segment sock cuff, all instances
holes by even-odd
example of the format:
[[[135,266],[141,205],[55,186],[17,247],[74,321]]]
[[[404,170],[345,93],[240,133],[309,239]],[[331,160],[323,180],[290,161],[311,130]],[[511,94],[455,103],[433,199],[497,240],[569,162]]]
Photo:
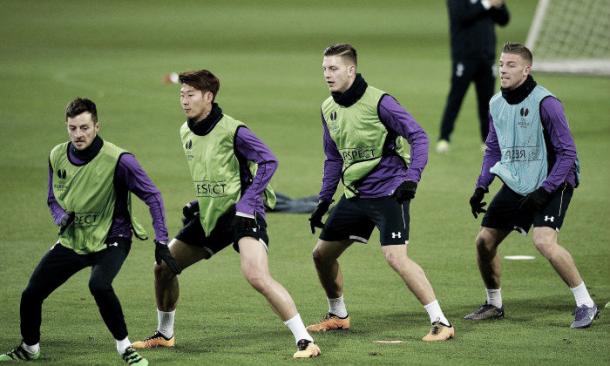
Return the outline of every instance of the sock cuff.
[[[439,304],[437,299],[435,299],[435,300],[431,302],[428,304],[424,305],[424,308],[429,308],[427,307],[433,306]]]
[[[299,313],[296,314],[296,315],[289,319],[285,321],[284,322],[285,326],[286,325],[295,321],[301,321],[302,323],[302,320]]]
[[[176,311],[175,309],[169,312],[165,312],[159,309],[157,309],[157,311],[159,314],[166,315],[175,315],[175,311]]]

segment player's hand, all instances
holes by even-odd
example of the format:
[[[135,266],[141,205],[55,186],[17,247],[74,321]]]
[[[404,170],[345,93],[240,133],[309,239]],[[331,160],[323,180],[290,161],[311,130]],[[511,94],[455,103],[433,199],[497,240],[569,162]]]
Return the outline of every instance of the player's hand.
[[[169,269],[175,274],[180,274],[181,272],[180,268],[174,258],[171,254],[167,243],[156,240],[154,240],[155,246],[155,260],[158,265],[160,265],[162,261],[165,262]]]
[[[183,215],[183,219],[182,220],[184,225],[185,225],[195,217],[199,215],[199,205],[198,201],[194,201],[186,203],[182,210]]]
[[[70,211],[65,213],[61,220],[59,225],[60,229],[58,234],[61,236],[66,230],[66,229],[74,223],[75,219],[75,212]]]
[[[395,199],[401,204],[406,201],[414,199],[417,187],[417,182],[407,180],[400,184],[396,189],[394,193]]]
[[[542,210],[547,204],[550,198],[550,193],[547,192],[543,187],[539,187],[539,188],[532,192],[526,196],[521,200],[520,209],[530,212],[534,212]]]
[[[312,234],[315,234],[315,227],[321,228],[325,227],[322,221],[322,217],[328,212],[330,205],[333,201],[321,200],[318,204],[316,208],[311,215],[309,219],[310,225],[311,230]]]
[[[488,203],[482,201],[486,192],[486,190],[481,187],[477,187],[474,192],[469,202],[471,207],[471,211],[475,219],[478,217],[478,214],[488,212],[483,207]]]
[[[489,3],[492,7],[499,8],[504,4],[504,0],[489,0]]]

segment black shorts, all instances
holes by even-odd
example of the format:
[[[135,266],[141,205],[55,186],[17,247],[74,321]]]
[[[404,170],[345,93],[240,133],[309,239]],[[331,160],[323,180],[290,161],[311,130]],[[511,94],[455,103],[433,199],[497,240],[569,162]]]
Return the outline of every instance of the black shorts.
[[[198,215],[188,221],[175,238],[189,245],[198,246],[203,248],[208,251],[211,256],[219,252],[223,249],[232,244],[234,249],[239,253],[238,240],[244,237],[253,237],[263,243],[268,251],[269,241],[266,229],[267,227],[265,220],[257,214],[256,221],[258,227],[256,233],[250,231],[246,232],[236,232],[232,224],[233,219],[235,215],[235,210],[231,209],[219,218],[214,229],[212,230],[210,235],[206,235],[202,227]]]
[[[388,245],[405,244],[409,237],[409,201],[399,204],[394,197],[370,198],[353,198],[347,199],[343,196],[338,203],[330,213],[320,236],[321,240],[330,241],[353,240],[366,244],[375,226],[380,230],[380,240],[382,245]]]
[[[524,211],[520,209],[520,204],[524,197],[510,189],[507,185],[503,185],[491,202],[481,224],[484,227],[506,230],[515,230],[525,234],[533,224],[534,227],[549,227],[559,231],[563,223],[573,192],[573,187],[564,182],[551,196],[549,203],[540,211],[533,213]]]

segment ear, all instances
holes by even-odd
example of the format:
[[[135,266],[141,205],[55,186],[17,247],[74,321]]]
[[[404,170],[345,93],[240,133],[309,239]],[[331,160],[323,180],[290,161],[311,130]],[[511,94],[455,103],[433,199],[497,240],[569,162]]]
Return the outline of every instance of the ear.
[[[99,132],[100,128],[100,123],[99,121],[94,123],[94,127],[96,134]]]
[[[355,65],[352,65],[348,66],[348,75],[352,76],[352,75],[356,74],[356,67]]]
[[[212,103],[214,99],[214,95],[213,93],[209,91],[205,91],[203,95],[203,100],[207,103]]]
[[[532,66],[531,64],[527,65],[526,65],[524,69],[524,75],[530,75]]]

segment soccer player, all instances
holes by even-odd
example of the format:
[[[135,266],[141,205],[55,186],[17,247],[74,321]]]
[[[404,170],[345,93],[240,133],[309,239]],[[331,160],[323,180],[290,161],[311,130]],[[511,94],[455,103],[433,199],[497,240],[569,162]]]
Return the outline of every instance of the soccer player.
[[[113,280],[118,273],[130,250],[132,233],[141,239],[146,239],[146,233],[130,213],[130,192],[134,193],[148,205],[155,232],[155,256],[157,263],[164,262],[168,267],[178,270],[175,262],[169,253],[163,203],[161,194],[132,154],[98,136],[100,127],[96,105],[90,99],[77,98],[68,104],[65,114],[67,128],[70,141],[55,146],[50,153],[48,181],[48,206],[55,222],[60,228],[58,241],[44,256],[35,269],[22,295],[20,308],[22,343],[11,351],[0,356],[0,361],[26,361],[40,359],[40,334],[42,303],[55,290],[76,273],[87,267],[91,267],[89,288],[97,304],[103,320],[116,341],[116,349],[127,364],[145,366],[149,363],[131,347],[121,305],[112,287]]]
[[[488,133],[488,101],[493,96],[496,77],[495,65],[496,61],[496,40],[495,25],[506,26],[511,18],[504,0],[447,0],[450,26],[452,70],[450,86],[445,108],[440,125],[440,135],[436,147],[437,153],[445,153],[449,151],[450,145],[450,136],[452,132],[465,95],[471,83],[474,83],[477,97],[480,137],[483,143]]]
[[[576,303],[575,317],[571,328],[584,328],[590,326],[598,311],[569,252],[558,244],[558,233],[563,223],[574,189],[578,185],[579,173],[576,149],[562,105],[552,93],[536,83],[530,74],[533,60],[530,50],[521,44],[505,43],[499,62],[501,89],[490,101],[489,129],[481,173],[476,183],[476,188],[470,202],[472,213],[476,219],[479,213],[485,213],[476,241],[478,266],[487,292],[487,302],[464,318],[471,320],[502,319],[504,315],[500,283],[500,260],[497,254],[497,248],[513,229],[526,234],[533,223],[533,242],[538,251],[548,260],[564,282],[569,286],[574,295]],[[484,196],[496,175],[502,180],[503,185],[486,210]]]
[[[203,259],[208,259],[230,245],[240,254],[241,270],[250,285],[260,292],[294,335],[297,346],[296,358],[307,358],[319,356],[320,351],[305,327],[291,297],[284,287],[274,280],[269,272],[267,252],[269,243],[266,228],[264,203],[274,194],[268,189],[268,184],[277,167],[277,160],[268,147],[243,123],[225,114],[215,100],[219,90],[219,79],[208,70],[180,73],[180,104],[188,120],[180,128],[182,145],[192,178],[196,199],[183,207],[184,226],[170,244],[170,251],[175,258],[180,268],[184,269]],[[179,295],[179,287],[177,275],[163,262],[154,267],[156,298],[158,311],[158,326],[153,335],[143,341],[135,342],[134,348],[174,347],[175,343],[174,324],[175,310]]]
[[[329,311],[320,323],[311,325],[306,329],[314,332],[350,328],[350,320],[343,297],[343,277],[337,259],[353,242],[366,243],[376,225],[380,232],[381,248],[387,262],[398,274],[428,312],[433,327],[423,341],[443,341],[454,337],[454,329],[443,313],[425,274],[420,266],[407,256],[407,247],[409,236],[409,206],[427,161],[428,139],[424,131],[413,118],[392,96],[368,84],[357,71],[357,52],[350,44],[334,44],[325,49],[322,66],[324,78],[332,95],[322,103],[323,144],[325,155],[322,186],[317,207],[310,217],[311,232],[315,233],[315,226],[323,229],[313,252],[313,257],[319,278],[328,298]],[[344,193],[324,225],[321,220],[328,210],[340,179],[344,186]],[[411,163],[407,164],[405,138],[411,146]]]

